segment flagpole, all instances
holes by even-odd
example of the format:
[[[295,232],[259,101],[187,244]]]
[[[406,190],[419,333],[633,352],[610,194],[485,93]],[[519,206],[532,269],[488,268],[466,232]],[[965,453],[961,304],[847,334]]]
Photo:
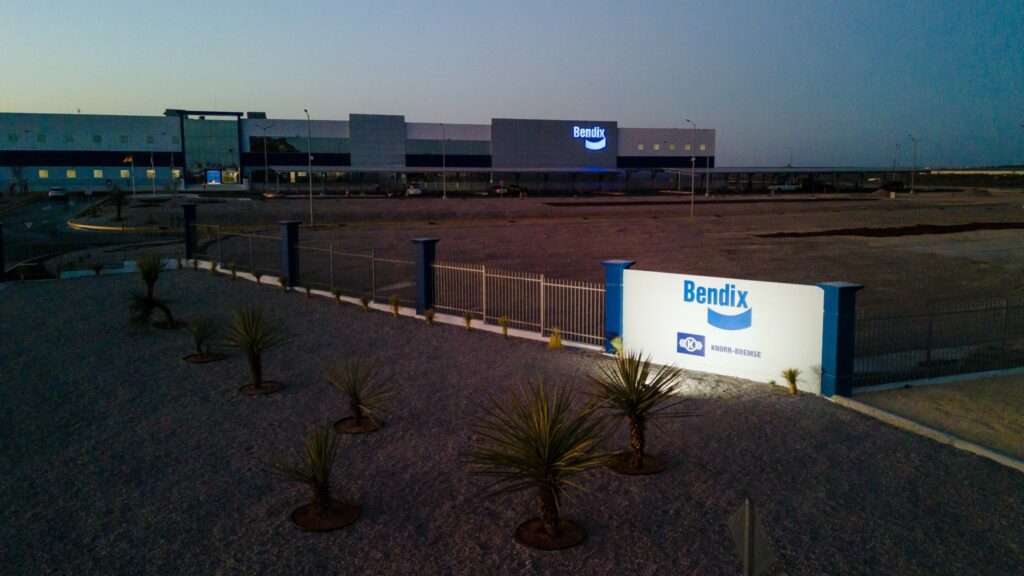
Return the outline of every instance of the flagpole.
[[[150,155],[151,164],[151,168],[153,175],[151,178],[151,183],[152,193],[155,197],[156,192],[155,189],[155,180],[156,174],[154,160],[154,156],[152,151]]]
[[[135,186],[135,182],[134,175],[135,177],[134,166],[134,160],[133,155],[130,156],[131,164],[130,182],[131,184],[133,198],[136,194]]]

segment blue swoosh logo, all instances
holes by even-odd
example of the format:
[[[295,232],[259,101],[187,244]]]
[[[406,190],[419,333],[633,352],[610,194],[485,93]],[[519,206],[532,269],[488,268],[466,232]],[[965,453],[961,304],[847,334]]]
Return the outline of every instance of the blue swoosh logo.
[[[710,325],[725,330],[742,330],[750,327],[752,323],[752,308],[748,309],[741,313],[736,315],[725,315],[708,308],[707,320]]]
[[[606,146],[606,138],[602,138],[595,142],[588,140],[584,139],[586,149],[593,150],[603,150]]]

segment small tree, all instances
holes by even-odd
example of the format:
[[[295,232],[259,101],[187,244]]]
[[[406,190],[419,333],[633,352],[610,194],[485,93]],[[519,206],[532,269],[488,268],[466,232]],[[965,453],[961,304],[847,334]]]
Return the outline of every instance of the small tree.
[[[114,221],[122,221],[122,211],[126,198],[125,192],[116,184],[114,184],[111,189],[109,195],[110,200],[114,205],[116,213]]]
[[[471,326],[474,316],[471,311],[468,310],[463,313],[463,317],[467,331],[471,330]]]
[[[333,288],[331,292],[333,296],[336,300],[339,305],[341,304],[341,300],[342,292],[339,288],[335,287],[336,288]]]
[[[435,311],[432,307],[424,310],[424,317],[426,321],[429,325],[434,325]]]
[[[161,311],[164,317],[164,321],[156,324],[158,327],[172,329],[177,328],[181,325],[175,321],[166,302],[155,297],[155,286],[164,267],[164,262],[160,254],[148,253],[141,256],[136,262],[137,268],[146,288],[145,294],[132,294],[130,310],[132,323],[139,325],[144,325],[148,323],[153,312],[157,310]]]
[[[673,417],[691,416],[692,414],[674,410],[684,402],[678,395],[681,378],[681,370],[674,366],[663,366],[654,371],[649,358],[644,358],[637,352],[616,354],[614,366],[601,366],[599,377],[590,377],[593,385],[593,396],[599,408],[609,414],[625,419],[629,425],[631,453],[621,454],[611,461],[611,468],[619,473],[636,474],[654,473],[664,469],[664,465],[658,458],[645,454],[647,423],[655,419]]]
[[[562,337],[559,328],[552,328],[551,331],[548,346],[549,349],[558,349],[563,347]]]
[[[372,298],[369,294],[365,294],[360,297],[360,302],[366,312],[370,310],[370,303],[372,302]]]
[[[234,311],[232,324],[227,337],[226,344],[239,349],[245,354],[250,370],[250,383],[239,390],[243,393],[250,395],[268,394],[281,389],[282,385],[276,382],[263,381],[262,356],[266,350],[278,345],[284,340],[280,326],[267,318],[262,309],[254,305],[246,305]]]
[[[359,516],[359,508],[333,499],[330,475],[337,457],[338,439],[327,426],[319,426],[304,437],[304,451],[295,453],[292,461],[278,461],[270,465],[271,471],[282,479],[307,485],[312,490],[312,502],[293,511],[291,521],[303,530],[322,531],[338,529],[354,522]]]
[[[790,393],[795,395],[798,391],[797,385],[802,371],[796,368],[790,368],[782,371],[781,374],[783,378],[787,383]]]
[[[608,457],[596,449],[604,438],[602,420],[595,415],[595,406],[589,405],[575,413],[571,411],[572,397],[567,388],[557,388],[550,394],[541,382],[517,393],[513,392],[505,402],[492,401],[484,420],[472,427],[476,433],[471,456],[471,473],[493,479],[492,497],[529,490],[535,493],[541,517],[523,523],[516,529],[516,539],[525,545],[546,550],[562,549],[580,543],[585,537],[583,529],[570,520],[561,518],[559,500],[571,490],[581,488],[575,478],[581,473],[605,463]]]
[[[398,294],[393,294],[389,296],[388,301],[392,311],[394,317],[398,319],[399,313],[399,308],[400,302]]]
[[[280,287],[282,291],[287,291],[288,287],[287,280],[284,276],[278,278],[278,282]]]
[[[184,360],[194,363],[204,363],[222,359],[223,355],[212,352],[210,344],[217,336],[219,329],[216,322],[213,318],[205,316],[199,316],[185,326],[192,337],[194,345],[195,352],[185,357]]]
[[[326,371],[327,382],[346,396],[352,417],[342,419],[333,424],[336,431],[343,433],[359,433],[377,431],[380,427],[380,421],[376,418],[376,414],[386,410],[389,402],[394,396],[393,384],[394,374],[385,373],[378,361],[365,362],[357,359],[345,360]]]
[[[503,337],[507,339],[508,337],[508,332],[510,325],[510,319],[506,316],[501,316],[498,321],[499,325],[502,329]]]

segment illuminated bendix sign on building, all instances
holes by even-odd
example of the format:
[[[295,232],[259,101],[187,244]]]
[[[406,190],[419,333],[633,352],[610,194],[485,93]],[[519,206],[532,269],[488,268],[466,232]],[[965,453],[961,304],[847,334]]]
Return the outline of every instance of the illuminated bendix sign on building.
[[[589,150],[603,150],[607,144],[606,132],[604,128],[598,126],[594,126],[589,128],[583,128],[579,126],[572,126],[572,132],[573,138],[580,139],[584,139],[584,145]]]

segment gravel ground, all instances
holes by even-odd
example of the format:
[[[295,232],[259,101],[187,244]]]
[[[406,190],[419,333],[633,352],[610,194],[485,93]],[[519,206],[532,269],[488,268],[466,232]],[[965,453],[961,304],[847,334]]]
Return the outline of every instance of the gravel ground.
[[[622,477],[601,469],[584,477],[588,491],[564,505],[564,515],[580,522],[590,535],[584,545],[562,552],[542,553],[522,548],[511,539],[516,524],[536,514],[529,496],[487,500],[481,485],[467,474],[468,422],[477,417],[486,393],[499,393],[528,375],[583,388],[583,376],[594,371],[600,356],[577,350],[548,351],[542,344],[363,311],[357,307],[187,271],[167,272],[156,287],[182,318],[202,313],[225,317],[234,305],[261,302],[285,322],[290,340],[266,356],[266,377],[287,383],[284,392],[264,398],[241,397],[236,390],[246,379],[244,362],[236,353],[220,364],[192,365],[180,361],[190,345],[187,333],[125,328],[125,294],[142,286],[133,276],[104,276],[71,281],[11,285],[0,293],[0,463],[5,477],[0,487],[0,574],[59,574],[738,574],[741,566],[725,522],[746,496],[758,504],[779,559],[770,574],[1020,574],[1024,568],[1024,475],[961,451],[885,425],[814,396],[793,397],[757,383],[695,376],[686,389],[700,417],[672,422],[650,432],[650,450],[670,462],[665,473],[647,478]],[[344,438],[335,476],[336,493],[361,505],[363,516],[352,526],[330,534],[304,534],[289,524],[288,513],[308,500],[304,487],[280,483],[266,471],[265,462],[296,447],[308,427],[343,416],[341,398],[323,382],[322,366],[341,357],[380,355],[395,371],[405,394],[379,434]]]

